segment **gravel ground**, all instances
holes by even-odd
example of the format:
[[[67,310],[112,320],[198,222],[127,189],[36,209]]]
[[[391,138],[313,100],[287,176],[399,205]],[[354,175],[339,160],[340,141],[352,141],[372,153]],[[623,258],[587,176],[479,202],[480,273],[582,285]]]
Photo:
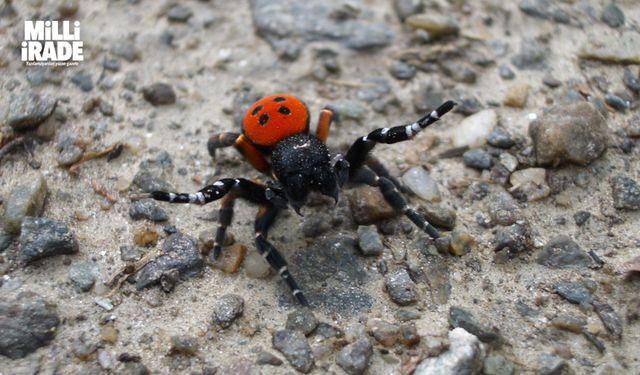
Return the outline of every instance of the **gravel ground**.
[[[27,0],[0,7],[0,213],[0,374],[186,373],[191,374],[315,373],[424,374],[637,374],[640,367],[640,296],[640,161],[640,8],[636,0],[514,1],[362,0],[344,1],[127,1]],[[222,177],[259,177],[234,149],[221,149],[213,160],[207,151],[209,134],[237,130],[245,108],[261,96],[281,91],[305,100],[314,118],[327,105],[340,115],[327,143],[332,150],[344,152],[355,139],[379,127],[411,123],[446,100],[455,100],[459,106],[409,143],[377,146],[374,153],[406,187],[409,203],[447,235],[435,242],[384,204],[380,193],[367,186],[345,190],[337,204],[314,195],[300,217],[292,209],[282,213],[269,234],[312,304],[308,310],[296,304],[285,285],[255,251],[252,238],[256,206],[238,202],[221,260],[213,262],[209,254],[218,217],[217,206],[174,205],[130,198],[155,189],[191,192]],[[80,19],[85,59],[77,67],[26,67],[19,59],[25,19]]]

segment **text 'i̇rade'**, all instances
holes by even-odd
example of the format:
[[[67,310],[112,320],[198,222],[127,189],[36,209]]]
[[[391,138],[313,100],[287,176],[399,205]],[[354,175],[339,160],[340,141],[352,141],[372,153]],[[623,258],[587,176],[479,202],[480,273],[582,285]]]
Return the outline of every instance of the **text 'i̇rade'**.
[[[53,21],[49,20],[45,21],[34,21],[26,20],[24,24],[24,39],[21,50],[21,59],[29,65],[77,65],[77,62],[83,61],[83,43],[80,39],[80,21],[75,21],[71,26],[71,21]]]

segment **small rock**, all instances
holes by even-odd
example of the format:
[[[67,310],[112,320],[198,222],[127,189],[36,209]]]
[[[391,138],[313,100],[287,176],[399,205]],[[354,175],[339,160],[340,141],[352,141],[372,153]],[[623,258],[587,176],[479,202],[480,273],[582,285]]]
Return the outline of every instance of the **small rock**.
[[[256,364],[260,365],[264,365],[281,366],[284,362],[279,358],[271,353],[266,351],[261,351],[258,355],[256,360]]]
[[[632,91],[637,94],[640,94],[640,79],[635,75],[632,72],[628,67],[625,67],[623,73],[623,82],[627,88],[628,88]]]
[[[265,278],[269,276],[271,272],[271,267],[265,259],[256,251],[249,251],[244,259],[243,266],[245,270],[246,275],[250,277],[260,279]]]
[[[552,319],[551,324],[554,327],[563,330],[575,333],[581,333],[586,325],[587,325],[587,321],[585,319],[571,315],[563,314],[559,315]]]
[[[414,14],[421,13],[424,9],[424,3],[419,0],[394,0],[393,3],[394,9],[400,20],[404,21],[408,17]]]
[[[100,328],[100,339],[102,342],[114,345],[117,343],[119,331],[118,330],[113,324],[113,322],[110,323],[105,325]]]
[[[302,231],[304,236],[308,238],[314,238],[319,236],[325,233],[331,229],[331,226],[329,216],[324,214],[318,214],[320,215],[308,216],[305,217],[302,226]]]
[[[367,225],[371,224],[394,217],[396,215],[395,211],[385,200],[381,192],[377,189],[366,186],[353,188],[349,194],[349,201],[352,214],[356,223],[363,225]]]
[[[402,61],[394,61],[389,69],[390,74],[395,78],[399,80],[409,80],[413,78],[416,74],[417,70],[415,66],[406,63]]]
[[[46,302],[37,294],[30,292],[21,292],[16,298],[10,301],[6,298],[0,299],[0,325],[2,333],[0,337],[0,354],[12,359],[22,358],[35,351],[39,348],[48,344],[53,340],[57,332],[57,328],[61,322],[55,306]]]
[[[360,249],[364,255],[371,256],[377,256],[382,254],[384,247],[381,239],[378,233],[377,229],[374,225],[366,226],[360,225],[357,230],[359,238],[358,243]]]
[[[625,22],[625,18],[624,14],[620,8],[613,2],[611,2],[604,8],[601,16],[601,20],[609,26],[615,28],[622,26]]]
[[[148,247],[156,244],[159,236],[155,230],[142,229],[134,231],[133,241],[135,245],[142,247]]]
[[[551,88],[556,88],[562,85],[562,81],[558,80],[558,79],[550,75],[546,75],[543,79],[543,83],[547,86]]]
[[[455,230],[451,233],[451,239],[449,245],[449,251],[452,255],[461,256],[466,254],[470,252],[475,244],[475,242],[472,236],[466,232]]]
[[[513,363],[501,355],[496,353],[491,353],[493,354],[488,355],[484,360],[482,371],[483,375],[513,375],[515,371]]]
[[[526,252],[532,248],[532,242],[528,226],[516,223],[506,227],[501,227],[496,231],[496,235],[494,241],[494,250],[499,251],[503,249],[508,248],[510,252],[517,253]]]
[[[273,333],[272,340],[273,347],[282,353],[292,366],[298,371],[304,373],[308,373],[314,368],[314,360],[312,351],[303,334],[297,331],[285,330],[280,330]]]
[[[390,323],[380,319],[372,319],[367,322],[367,327],[371,335],[380,343],[384,346],[389,347],[393,346],[400,338],[400,328],[398,325]]]
[[[572,303],[579,304],[590,304],[594,301],[588,289],[579,283],[566,281],[562,281],[554,284],[553,288],[556,293],[568,301]]]
[[[408,273],[403,267],[395,271],[388,274],[385,279],[386,289],[392,301],[399,305],[403,306],[415,303],[417,300],[416,287],[415,283],[411,279]]]
[[[449,332],[449,346],[448,350],[438,356],[425,359],[416,367],[414,374],[419,375],[442,374],[472,374],[479,373],[482,368],[485,355],[485,351],[484,347],[477,337],[461,328],[456,328]]]
[[[480,147],[484,144],[487,137],[494,129],[498,121],[498,117],[496,111],[492,109],[486,109],[465,118],[456,125],[453,126],[450,132],[453,147],[462,147],[467,146],[471,148]]]
[[[358,121],[364,120],[366,116],[369,111],[367,107],[356,101],[350,100],[345,100],[338,102],[332,103],[329,107],[338,114],[340,119],[348,119]]]
[[[518,83],[511,86],[508,90],[503,100],[503,104],[509,107],[520,108],[524,108],[530,89],[530,85],[526,83]]]
[[[169,21],[178,22],[187,22],[190,17],[192,17],[193,13],[190,8],[185,5],[181,4],[176,4],[170,8],[167,12],[167,17]]]
[[[508,66],[503,64],[498,66],[498,73],[501,78],[507,80],[511,80],[515,78],[515,74],[511,68]]]
[[[144,199],[139,201],[133,202],[129,208],[129,216],[134,220],[148,219],[155,222],[164,221],[168,220],[169,218],[166,212],[152,199]]]
[[[557,356],[548,354],[543,354],[539,356],[537,361],[538,367],[538,374],[543,375],[569,375],[574,373],[563,359]]]
[[[581,226],[585,224],[591,216],[591,214],[587,211],[579,211],[574,214],[574,220],[577,226]]]
[[[119,71],[121,67],[121,63],[119,59],[115,58],[105,57],[103,61],[103,67],[107,70],[111,70],[109,71],[115,72]]]
[[[77,253],[79,249],[77,240],[65,224],[57,221],[45,218],[37,218],[26,216],[22,224],[19,241],[20,245],[19,256],[22,263],[26,265],[36,260],[51,256],[63,254],[72,254]]]
[[[4,251],[14,242],[15,238],[14,236],[8,233],[0,226],[0,254]]]
[[[622,320],[609,304],[597,302],[594,305],[595,311],[598,316],[607,330],[613,337],[616,340],[620,340],[622,336],[623,331],[623,327]]]
[[[23,220],[28,216],[36,217],[42,214],[47,193],[47,184],[41,172],[36,174],[24,176],[22,179],[24,182],[16,186],[5,200],[3,204],[5,209],[4,216],[4,229],[7,233],[15,235],[19,234]]]
[[[318,320],[310,309],[298,309],[288,314],[287,319],[286,325],[286,329],[291,330],[298,331],[302,332],[305,336],[309,336],[316,328],[318,324]]]
[[[223,247],[220,256],[216,259],[212,258],[214,254],[212,252],[207,260],[208,263],[212,264],[214,268],[219,269],[227,273],[235,273],[243,262],[247,251],[246,246],[239,243],[235,243],[230,246]]]
[[[606,104],[620,112],[624,112],[630,107],[630,103],[619,96],[611,94],[607,94],[604,96],[604,100]]]
[[[54,111],[57,104],[57,100],[47,94],[42,94],[31,92],[18,95],[10,95],[8,110],[6,116],[6,123],[16,131],[21,131],[36,127],[46,120]]]
[[[430,204],[424,207],[424,211],[420,210],[420,212],[428,222],[435,226],[442,227],[446,229],[451,230],[455,227],[456,219],[456,212],[443,205],[439,204]]]
[[[502,128],[496,128],[487,136],[486,140],[489,145],[500,148],[507,149],[515,145],[515,142],[509,132]]]
[[[129,62],[133,62],[140,59],[141,55],[140,50],[130,41],[119,41],[113,45],[111,49],[111,53],[116,56],[124,59]],[[132,76],[130,76],[129,79],[124,79],[131,81]],[[131,74],[135,75],[135,72],[131,72]],[[130,86],[129,84],[125,86]]]
[[[85,292],[89,291],[95,283],[96,279],[99,275],[99,270],[98,266],[95,262],[88,261],[82,262],[74,263],[69,270],[69,278],[79,291]]]
[[[460,63],[458,62],[445,60],[439,63],[440,67],[445,75],[455,81],[463,83],[472,84],[476,82],[477,77],[477,73],[470,67],[464,63]]]
[[[501,153],[499,157],[499,163],[509,172],[514,172],[517,168],[519,164],[518,159],[514,156],[510,154],[505,152],[506,153]]]
[[[98,350],[97,353],[96,358],[99,365],[102,369],[107,371],[112,370],[115,364],[114,365],[114,360],[113,356],[109,351],[105,350]]]
[[[71,78],[71,82],[79,88],[84,92],[88,92],[92,90],[94,86],[92,79],[90,74],[84,71],[77,71]]]
[[[191,336],[181,335],[175,335],[171,337],[171,343],[170,354],[180,354],[190,356],[196,355],[199,350],[197,338]]]
[[[369,365],[369,361],[373,353],[373,348],[367,337],[359,337],[356,341],[344,347],[339,353],[336,359],[336,363],[347,373],[350,375],[360,375],[364,373]]]
[[[427,202],[431,202],[440,201],[440,193],[436,182],[422,166],[417,166],[411,168],[403,174],[402,179],[403,184],[416,195]]]
[[[578,268],[589,267],[592,263],[590,256],[580,248],[578,244],[569,237],[565,235],[560,235],[549,240],[540,253],[537,259],[537,263],[552,268]]]
[[[135,175],[131,184],[132,187],[137,187],[142,192],[149,193],[155,191],[175,191],[171,184],[170,184],[160,177],[155,175],[149,171],[142,169]]]
[[[632,179],[626,176],[619,175],[612,178],[611,181],[612,192],[614,203],[614,207],[618,209],[635,210],[640,210],[640,186]]]
[[[587,38],[585,43],[578,54],[579,58],[620,64],[640,64],[640,49],[636,48],[640,42],[640,34],[632,30],[613,34],[603,33],[596,33]]]
[[[144,98],[150,103],[155,106],[173,104],[176,102],[176,97],[175,93],[170,85],[163,83],[156,83],[149,86],[144,87],[142,90]]]
[[[490,169],[493,164],[492,160],[491,155],[482,149],[472,149],[464,152],[463,157],[463,161],[466,166],[472,168],[480,170],[486,170]]]
[[[112,302],[109,298],[98,297],[94,299],[95,304],[107,311],[111,311],[114,307]]]
[[[326,323],[321,322],[317,326],[316,330],[315,331],[315,335],[319,337],[326,338],[336,337],[339,338],[344,337],[344,332],[341,331],[341,330]]]
[[[511,58],[511,63],[519,69],[522,70],[543,70],[547,68],[547,59],[551,54],[548,48],[535,41],[529,40],[523,40],[521,44],[521,48],[519,52]]]
[[[136,275],[136,288],[140,290],[160,282],[164,274],[176,268],[181,276],[194,276],[200,273],[203,265],[203,261],[195,243],[192,239],[180,233],[175,233],[166,238],[162,246],[162,251],[161,255],[145,265]]]
[[[529,133],[532,137],[538,165],[551,165],[555,166],[562,162],[567,161],[580,165],[588,165],[600,156],[607,147],[608,129],[604,119],[589,103],[581,102],[580,103],[553,107],[531,123],[529,127]]]
[[[449,324],[454,328],[462,328],[467,332],[477,336],[482,342],[490,343],[495,346],[499,346],[503,341],[502,337],[496,330],[486,326],[476,320],[474,316],[469,312],[459,307],[454,306],[450,308],[449,317]]]
[[[543,168],[528,168],[513,172],[510,176],[509,181],[512,186],[510,191],[519,193],[526,197],[528,201],[535,201],[543,199],[550,195],[551,190],[546,181],[546,170]]]
[[[421,29],[427,31],[432,38],[438,38],[451,35],[456,35],[460,30],[458,25],[453,18],[435,13],[429,13],[415,14],[408,16],[405,20],[405,24],[414,29]]]
[[[488,211],[493,223],[500,225],[506,226],[514,224],[520,217],[521,213],[518,204],[512,196],[504,191],[502,191],[492,196],[488,203]]]
[[[420,341],[420,337],[417,330],[415,323],[409,323],[407,324],[402,324],[400,327],[400,340],[405,346],[410,347],[417,345]]]
[[[241,296],[233,294],[226,294],[220,298],[214,310],[214,320],[221,328],[227,328],[239,317],[243,314],[244,308],[244,301]]]

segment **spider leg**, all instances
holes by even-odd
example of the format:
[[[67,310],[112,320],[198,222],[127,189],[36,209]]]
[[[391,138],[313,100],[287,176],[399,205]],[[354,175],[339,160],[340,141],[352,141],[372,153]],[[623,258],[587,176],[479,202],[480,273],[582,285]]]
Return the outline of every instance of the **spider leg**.
[[[373,131],[367,135],[359,138],[354,142],[348,151],[345,158],[350,166],[350,175],[355,174],[365,162],[369,153],[377,143],[393,144],[399,142],[411,139],[419,132],[431,124],[437,121],[445,114],[451,110],[456,104],[452,101],[447,101],[435,110],[412,124],[405,125],[388,128],[380,128]]]
[[[379,188],[385,199],[392,207],[396,212],[404,214],[408,218],[419,228],[435,239],[440,237],[438,230],[434,227],[416,211],[408,206],[406,200],[391,180],[384,176],[378,176],[375,172],[368,168],[360,168],[351,180],[352,182],[363,183]]]
[[[275,271],[276,271],[289,287],[293,295],[301,305],[309,305],[307,300],[294,279],[288,270],[286,261],[276,248],[267,240],[267,233],[270,227],[273,223],[279,211],[278,207],[271,205],[260,207],[254,224],[255,234],[255,243],[258,251],[267,261]]]
[[[221,252],[222,245],[225,239],[227,227],[231,224],[233,216],[233,212],[235,201],[238,196],[232,195],[228,195],[222,200],[219,212],[219,224],[217,228],[214,240],[213,253],[213,259],[216,260],[219,256]]]
[[[254,168],[263,173],[267,174],[270,169],[270,165],[260,151],[242,134],[230,132],[213,134],[208,140],[207,147],[211,156],[215,158],[215,153],[218,148],[221,148],[233,146],[245,157]]]
[[[329,133],[331,123],[334,116],[334,112],[328,108],[324,108],[320,113],[316,131],[316,136],[321,142],[326,143]]]
[[[386,167],[381,163],[379,159],[378,159],[372,155],[368,155],[366,161],[366,165],[372,170],[380,177],[384,177],[390,180],[399,191],[403,193],[407,193],[407,189],[400,183],[398,179],[390,175],[390,174]]]

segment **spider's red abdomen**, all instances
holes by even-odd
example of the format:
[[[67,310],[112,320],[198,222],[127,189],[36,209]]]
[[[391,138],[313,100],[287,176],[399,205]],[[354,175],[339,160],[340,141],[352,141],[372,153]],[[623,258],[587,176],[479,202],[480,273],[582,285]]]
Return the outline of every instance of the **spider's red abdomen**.
[[[283,139],[295,134],[307,132],[309,124],[309,113],[305,104],[299,99],[293,96],[284,94],[277,94],[268,96],[262,98],[250,106],[243,119],[243,133],[250,141],[259,146],[267,147],[271,147]]]

